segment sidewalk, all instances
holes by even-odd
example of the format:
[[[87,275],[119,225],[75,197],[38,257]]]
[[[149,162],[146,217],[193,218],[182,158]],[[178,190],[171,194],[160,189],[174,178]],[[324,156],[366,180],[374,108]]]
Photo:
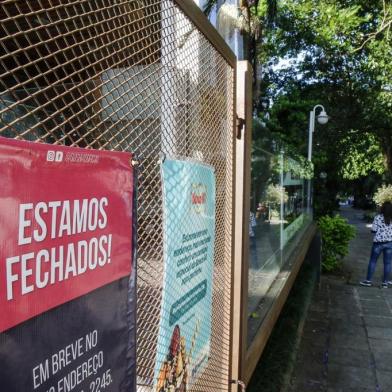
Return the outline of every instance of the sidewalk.
[[[378,262],[376,273],[373,280],[375,287],[360,287],[358,282],[364,279],[371,247],[372,237],[370,230],[361,219],[362,213],[349,207],[342,207],[340,213],[357,227],[357,235],[350,245],[350,252],[344,263],[347,276],[343,278],[322,275],[320,288],[315,290],[305,323],[298,354],[288,392],[311,392],[316,391],[339,392],[392,392],[392,288],[386,289],[378,288],[382,275],[382,256]]]

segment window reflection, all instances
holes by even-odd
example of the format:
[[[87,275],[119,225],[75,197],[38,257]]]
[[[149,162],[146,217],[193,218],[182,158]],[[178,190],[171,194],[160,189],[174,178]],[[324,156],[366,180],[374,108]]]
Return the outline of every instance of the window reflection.
[[[296,236],[309,221],[306,208],[306,183],[303,167],[300,163],[282,153],[272,153],[260,148],[254,148],[252,152],[251,191],[251,196],[249,220],[249,271],[248,294],[248,313],[252,314],[257,311],[259,305],[276,279],[289,255],[285,251]]]

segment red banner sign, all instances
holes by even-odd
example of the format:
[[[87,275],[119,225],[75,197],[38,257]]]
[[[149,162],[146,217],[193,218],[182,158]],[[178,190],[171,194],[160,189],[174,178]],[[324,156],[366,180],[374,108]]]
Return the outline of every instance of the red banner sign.
[[[131,273],[132,251],[132,222],[134,178],[130,153],[90,150],[18,141],[0,137],[0,308],[2,312],[0,319],[0,332],[12,327],[26,320],[127,275]]]

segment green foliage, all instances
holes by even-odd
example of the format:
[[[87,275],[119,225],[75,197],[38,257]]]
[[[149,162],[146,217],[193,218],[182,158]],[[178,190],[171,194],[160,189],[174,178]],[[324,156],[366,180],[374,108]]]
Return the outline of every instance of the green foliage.
[[[340,174],[345,179],[353,180],[373,174],[383,174],[385,171],[385,162],[380,145],[379,141],[375,135],[368,132],[362,133],[349,133],[346,137],[342,138],[341,147],[342,145],[343,156]]]
[[[338,202],[336,198],[336,189],[331,189],[327,187],[322,186],[315,188],[314,193],[313,211],[315,219],[317,219],[325,215],[333,215],[339,208]]]
[[[343,257],[348,254],[348,249],[349,241],[355,237],[356,231],[352,225],[348,224],[346,219],[342,218],[339,214],[333,217],[326,215],[319,219],[318,223],[322,237],[323,244],[322,247],[322,266],[324,270],[330,272],[339,269],[341,265]]]
[[[271,184],[269,184],[266,191],[266,195],[265,199],[268,203],[279,204],[280,204],[282,200],[285,204],[288,200],[288,194],[285,190],[285,188],[279,185]]]
[[[296,150],[305,155],[307,148],[307,137],[308,130],[306,125],[308,120],[309,102],[301,101],[299,97],[291,97],[281,96],[276,100],[269,113],[270,119],[267,123],[268,128],[275,138],[279,138],[281,142],[284,146],[290,146],[295,139]]]
[[[376,205],[380,206],[385,202],[392,202],[392,185],[383,185],[379,188],[378,188],[373,198],[373,199],[376,204]]]
[[[314,175],[314,167],[313,163],[309,161],[304,157],[298,154],[293,152],[289,153],[290,158],[284,160],[284,172],[290,172],[296,176],[302,179],[312,179]],[[294,159],[290,157],[296,157]]]
[[[260,318],[260,316],[258,312],[254,311],[255,312],[251,312],[249,315],[249,317],[255,319]]]
[[[263,43],[259,48],[259,61],[264,64],[263,93],[263,102],[274,102],[268,110],[270,118],[265,127],[279,140],[298,149],[302,155],[306,154],[309,111],[317,104],[322,103],[330,116],[328,124],[322,126],[317,123],[313,139],[313,148],[315,203],[318,214],[329,213],[336,207],[336,193],[347,190],[356,195],[356,201],[362,195],[364,201],[369,200],[374,188],[386,181],[392,181],[392,64],[390,60],[392,53],[392,2],[380,0],[329,0],[325,1],[307,0],[280,0],[274,29],[266,31]],[[265,117],[265,109],[259,106],[260,115]],[[327,173],[327,179],[322,181],[321,172]],[[371,186],[363,186],[371,178]]]
[[[270,24],[273,20],[277,11],[277,0],[243,0],[238,8],[235,18],[244,20],[247,26],[246,29],[251,36],[258,38],[262,25]],[[203,10],[206,15],[210,15],[211,11],[218,5],[219,1],[217,0],[207,0]],[[232,4],[229,2],[223,1],[220,7],[224,6],[226,4]]]

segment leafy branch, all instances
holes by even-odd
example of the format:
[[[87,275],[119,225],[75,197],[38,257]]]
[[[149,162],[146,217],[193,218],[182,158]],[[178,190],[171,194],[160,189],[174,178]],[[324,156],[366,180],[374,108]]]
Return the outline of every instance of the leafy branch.
[[[365,39],[360,46],[353,51],[354,53],[359,51],[363,49],[369,42],[376,39],[381,33],[385,32],[387,40],[389,41],[389,37],[392,24],[392,23],[391,7],[387,5],[385,0],[383,0],[383,17],[379,27],[377,30],[371,33],[367,34]]]

